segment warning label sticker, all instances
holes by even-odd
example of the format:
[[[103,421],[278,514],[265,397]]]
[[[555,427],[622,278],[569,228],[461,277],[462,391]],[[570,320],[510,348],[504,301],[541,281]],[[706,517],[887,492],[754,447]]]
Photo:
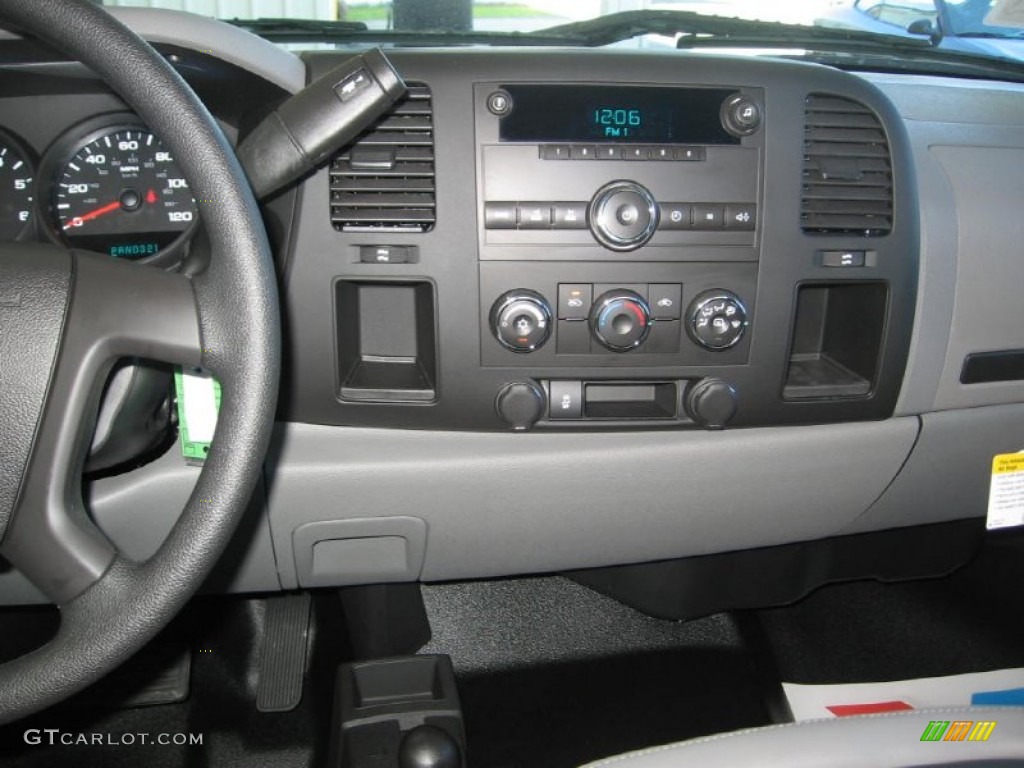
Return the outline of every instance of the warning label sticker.
[[[986,527],[990,530],[1024,525],[1024,453],[998,454],[993,459]]]

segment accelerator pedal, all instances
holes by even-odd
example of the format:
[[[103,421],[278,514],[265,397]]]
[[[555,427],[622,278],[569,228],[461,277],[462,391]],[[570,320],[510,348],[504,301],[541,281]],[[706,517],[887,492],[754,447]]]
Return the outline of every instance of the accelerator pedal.
[[[257,695],[257,709],[264,713],[292,711],[301,702],[309,634],[311,598],[308,594],[272,596],[267,599],[265,625],[260,661]]]

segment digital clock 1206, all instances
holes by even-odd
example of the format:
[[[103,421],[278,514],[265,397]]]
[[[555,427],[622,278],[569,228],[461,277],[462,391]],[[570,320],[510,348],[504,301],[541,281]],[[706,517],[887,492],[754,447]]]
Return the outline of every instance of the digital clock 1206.
[[[642,114],[641,109],[613,107],[598,107],[593,114],[594,122],[602,136],[606,138],[625,138],[636,133],[642,126]]]

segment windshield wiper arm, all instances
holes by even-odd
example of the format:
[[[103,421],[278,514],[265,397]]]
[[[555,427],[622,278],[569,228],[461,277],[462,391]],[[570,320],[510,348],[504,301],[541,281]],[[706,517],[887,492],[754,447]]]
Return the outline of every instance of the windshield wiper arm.
[[[586,46],[601,47],[648,34],[679,36],[676,47],[683,48],[726,44],[775,46],[774,44],[789,43],[788,47],[823,44],[854,46],[858,45],[916,50],[929,48],[932,44],[926,39],[917,39],[859,31],[704,15],[696,12],[640,10],[622,12],[592,19],[545,28],[536,33],[580,38]]]
[[[957,36],[962,38],[979,39],[1008,40],[1019,40],[1024,37],[1024,30],[1019,30],[1010,32],[1005,34],[985,31],[966,31],[958,34]]]

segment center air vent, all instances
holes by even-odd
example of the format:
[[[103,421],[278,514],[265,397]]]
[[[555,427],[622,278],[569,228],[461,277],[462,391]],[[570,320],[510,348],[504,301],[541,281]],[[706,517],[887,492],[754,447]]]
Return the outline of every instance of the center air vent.
[[[370,129],[345,148],[333,159],[330,172],[331,220],[335,229],[348,232],[387,231],[425,232],[433,228],[435,221],[435,168],[431,94],[428,86],[410,83],[408,93]]]
[[[820,234],[850,234],[873,236],[888,234],[892,230],[893,207],[891,155],[885,131],[877,115],[863,104],[846,98],[813,93],[806,100],[801,224],[804,232]]]

